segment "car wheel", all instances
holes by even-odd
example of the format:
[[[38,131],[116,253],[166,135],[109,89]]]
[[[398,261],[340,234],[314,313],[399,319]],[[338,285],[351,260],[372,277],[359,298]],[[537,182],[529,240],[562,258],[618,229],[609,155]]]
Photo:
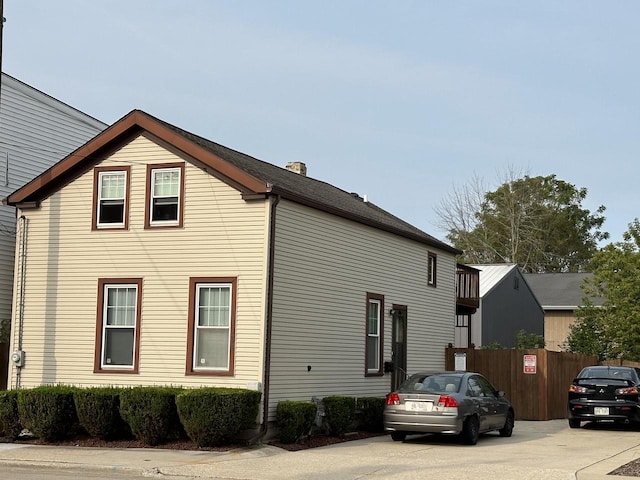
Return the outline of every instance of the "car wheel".
[[[469,416],[465,421],[463,425],[462,438],[463,442],[468,445],[474,445],[477,443],[479,436],[479,424],[478,420],[476,416]]]
[[[503,428],[499,429],[499,432],[500,436],[505,437],[511,437],[514,427],[514,415],[512,411],[509,411],[506,419]]]
[[[572,428],[580,428],[581,423],[580,420],[570,418],[569,420],[568,418],[569,427]]]
[[[404,441],[406,437],[406,433],[402,432],[392,432],[391,435],[392,440],[395,441]]]

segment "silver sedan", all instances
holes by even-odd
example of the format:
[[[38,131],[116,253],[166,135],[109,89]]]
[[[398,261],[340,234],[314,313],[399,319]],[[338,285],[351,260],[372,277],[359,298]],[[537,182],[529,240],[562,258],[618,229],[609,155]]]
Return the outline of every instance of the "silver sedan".
[[[481,433],[497,430],[501,436],[510,437],[514,427],[514,410],[509,401],[504,398],[504,392],[496,390],[487,379],[478,373],[468,372],[421,372],[411,376],[395,391],[387,395],[383,418],[385,431],[390,432],[393,441],[403,441],[407,435],[430,433],[459,435],[465,444],[475,445]]]

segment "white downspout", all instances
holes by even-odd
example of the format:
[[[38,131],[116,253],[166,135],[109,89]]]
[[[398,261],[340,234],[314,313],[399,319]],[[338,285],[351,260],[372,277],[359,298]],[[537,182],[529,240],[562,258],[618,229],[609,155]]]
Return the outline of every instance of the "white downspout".
[[[19,248],[18,263],[18,277],[17,288],[18,286],[17,299],[18,304],[17,319],[18,324],[17,327],[18,337],[17,350],[22,352],[23,341],[24,307],[26,272],[26,256],[27,234],[27,218],[23,215],[19,216],[18,229]],[[16,389],[20,389],[21,379],[21,367],[16,365]]]

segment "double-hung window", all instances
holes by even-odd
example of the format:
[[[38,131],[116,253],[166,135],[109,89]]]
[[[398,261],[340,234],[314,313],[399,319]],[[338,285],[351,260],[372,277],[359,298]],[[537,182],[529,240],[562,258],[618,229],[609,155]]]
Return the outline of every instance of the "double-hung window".
[[[128,207],[129,179],[130,167],[99,167],[94,170],[94,198],[93,229],[126,229],[128,225]]]
[[[384,296],[368,293],[367,298],[366,338],[365,352],[366,360],[366,375],[382,375],[382,360],[383,334],[383,320]]]
[[[427,283],[429,286],[436,287],[437,275],[437,257],[434,253],[428,252],[427,276]]]
[[[148,191],[147,200],[146,227],[177,227],[182,226],[184,173],[184,163],[177,164],[149,165],[147,173]]]
[[[224,375],[232,375],[234,358],[235,312],[236,278],[217,279],[197,278],[192,278],[190,288],[189,335],[188,345],[187,374]]]
[[[96,355],[95,372],[120,371],[137,373],[138,367],[139,331],[141,304],[141,279],[99,279],[97,331],[96,336]]]

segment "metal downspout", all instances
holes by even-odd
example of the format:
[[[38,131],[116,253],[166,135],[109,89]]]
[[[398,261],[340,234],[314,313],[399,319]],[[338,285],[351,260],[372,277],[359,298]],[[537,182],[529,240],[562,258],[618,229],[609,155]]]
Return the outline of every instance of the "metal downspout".
[[[255,443],[265,436],[268,430],[269,398],[270,376],[271,344],[272,322],[273,296],[275,244],[276,208],[280,200],[280,195],[270,197],[271,204],[269,220],[268,260],[267,271],[267,287],[265,311],[265,336],[263,384],[263,416],[261,426],[259,431],[250,441],[250,443]]]
[[[25,287],[26,275],[26,255],[27,233],[27,220],[25,216],[21,214],[18,224],[20,233],[19,238],[20,243],[19,247],[18,266],[19,273],[18,282],[18,293],[17,297],[18,301],[18,312],[17,319],[18,337],[17,350],[22,352],[23,340],[24,310]],[[21,379],[21,367],[17,366],[16,369],[16,389],[20,389]]]

